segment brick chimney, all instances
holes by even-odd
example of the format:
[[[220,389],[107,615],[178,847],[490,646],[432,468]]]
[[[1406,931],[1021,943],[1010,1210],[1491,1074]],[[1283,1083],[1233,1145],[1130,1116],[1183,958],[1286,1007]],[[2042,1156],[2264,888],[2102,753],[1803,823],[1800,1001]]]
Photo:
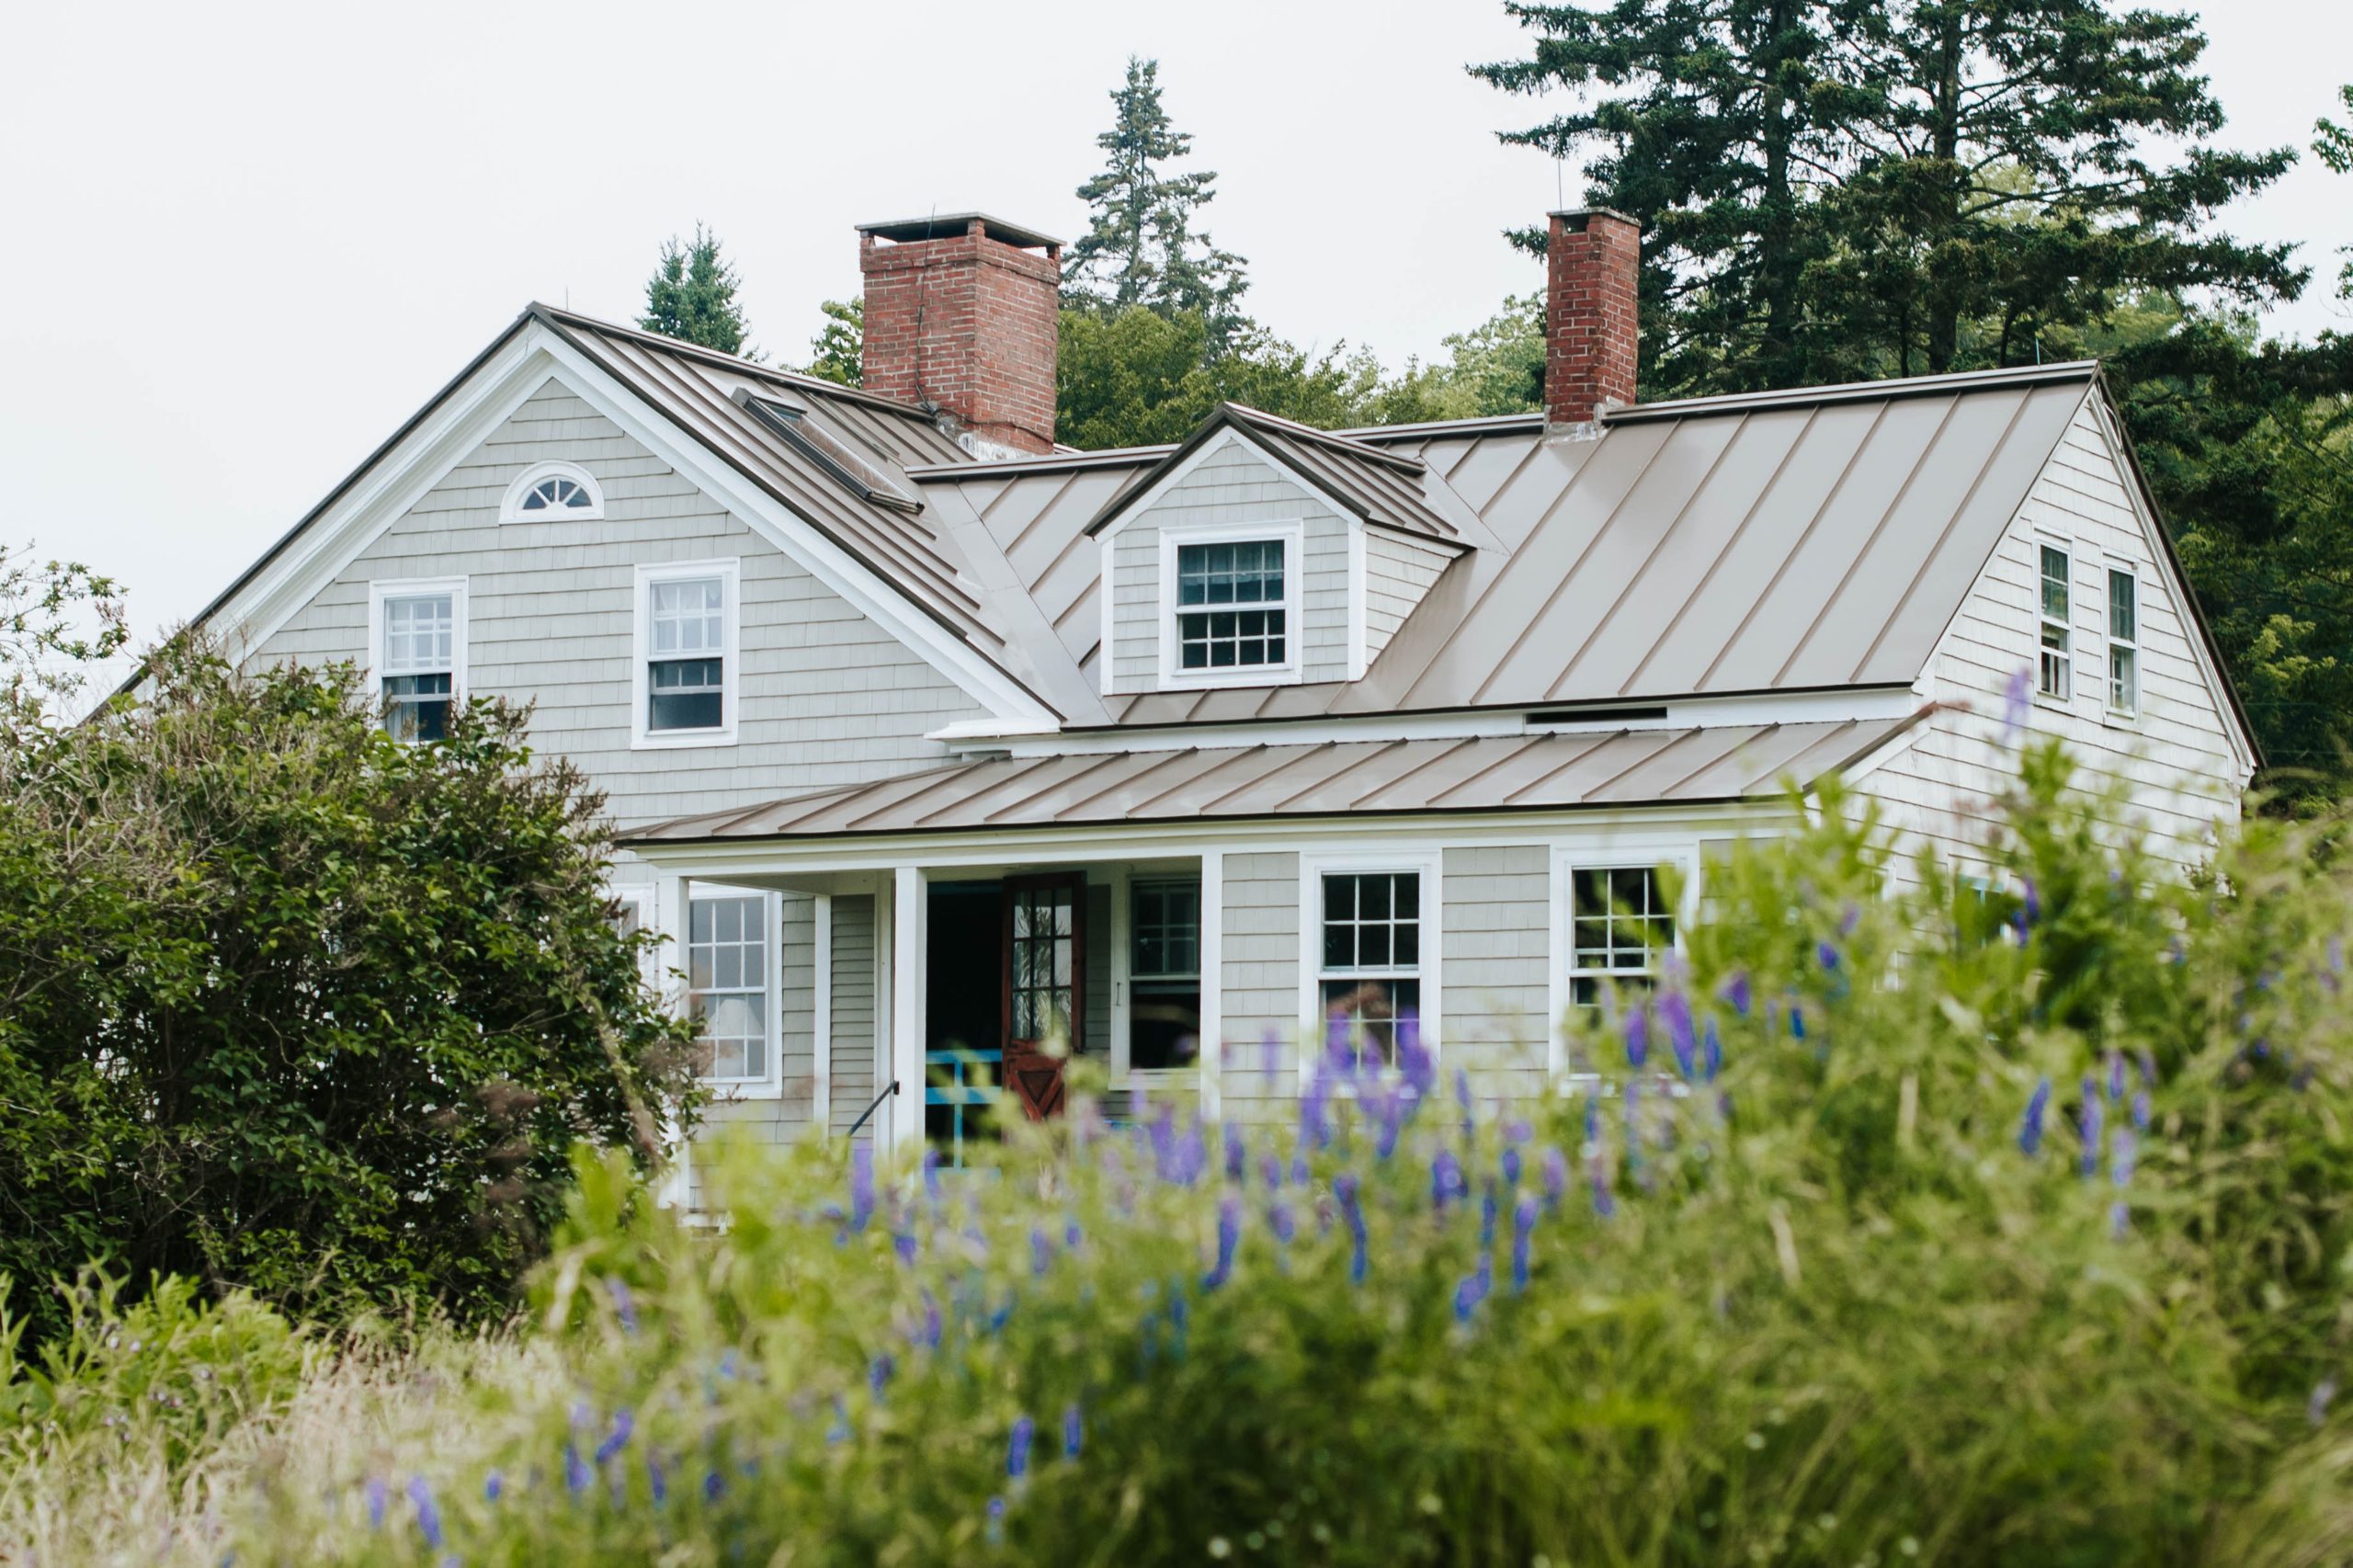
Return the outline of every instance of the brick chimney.
[[[864,291],[863,386],[879,395],[935,407],[951,429],[977,452],[1048,453],[1054,446],[1060,241],[979,212],[858,225]]]
[[[1545,406],[1548,425],[1587,425],[1605,408],[1633,403],[1636,394],[1640,229],[1635,220],[1614,210],[1596,208],[1550,213],[1546,322]]]

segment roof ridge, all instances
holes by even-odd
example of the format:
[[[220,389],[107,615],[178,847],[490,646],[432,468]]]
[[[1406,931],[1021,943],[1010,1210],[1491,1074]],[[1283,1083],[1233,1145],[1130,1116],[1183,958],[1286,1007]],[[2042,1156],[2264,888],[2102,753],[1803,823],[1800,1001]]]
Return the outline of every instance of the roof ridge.
[[[1417,457],[1404,456],[1348,437],[1324,430],[1228,399],[1220,403],[1218,411],[1245,425],[1258,425],[1418,477],[1427,472],[1427,464]]]
[[[1603,411],[1598,419],[1607,426],[1653,420],[1772,408],[1793,408],[1841,402],[1865,402],[2096,378],[2101,367],[2097,359],[2079,359],[2032,366],[1990,368],[1938,374],[1718,394],[1631,404]]]

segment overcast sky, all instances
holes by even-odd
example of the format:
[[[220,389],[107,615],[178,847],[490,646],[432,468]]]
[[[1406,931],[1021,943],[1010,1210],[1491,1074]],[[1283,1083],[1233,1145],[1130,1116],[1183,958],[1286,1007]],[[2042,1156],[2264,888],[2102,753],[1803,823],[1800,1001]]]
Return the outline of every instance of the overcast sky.
[[[535,298],[631,320],[662,239],[708,221],[740,267],[756,344],[786,363],[804,358],[820,299],[856,293],[855,222],[977,207],[1068,237],[1084,227],[1074,187],[1097,167],[1094,143],[1129,53],[1158,57],[1169,110],[1220,180],[1210,231],[1250,261],[1249,310],[1296,342],[1367,344],[1393,363],[1481,319],[1539,276],[1497,236],[1556,203],[1552,164],[1493,136],[1540,113],[1467,77],[1461,66],[1523,47],[1497,0],[1202,0],[1181,5],[1112,3],[620,4],[185,5],[27,6],[11,12],[0,102],[0,540],[74,556],[123,580],[142,634],[196,611]],[[2211,72],[2236,146],[2303,143],[2353,67],[2353,8],[2335,0],[2241,0],[2206,6]],[[2304,242],[2306,260],[2334,274],[2333,247],[2353,244],[2353,187],[2309,160],[2261,199],[2227,215],[2243,237]],[[2319,287],[2270,325],[2304,335],[2344,321]]]

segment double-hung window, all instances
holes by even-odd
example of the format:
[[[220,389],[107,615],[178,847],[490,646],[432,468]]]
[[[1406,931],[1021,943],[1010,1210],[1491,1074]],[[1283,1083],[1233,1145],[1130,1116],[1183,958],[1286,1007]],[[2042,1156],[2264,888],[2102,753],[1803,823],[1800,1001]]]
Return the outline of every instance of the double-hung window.
[[[1201,999],[1200,960],[1200,883],[1196,878],[1134,881],[1130,891],[1130,987],[1129,1069],[1145,1072],[1183,1068],[1198,1058]]]
[[[377,699],[381,705],[386,732],[404,741],[438,741],[446,737],[452,707],[461,687],[465,636],[466,587],[462,579],[371,584],[370,603],[372,661]]]
[[[635,732],[640,745],[726,743],[735,739],[737,678],[737,562],[729,561],[641,567],[637,575]]]
[[[1606,988],[1625,983],[1646,987],[1655,983],[1662,955],[1675,944],[1675,913],[1658,871],[1651,867],[1572,868],[1569,873],[1569,1002],[1577,1009],[1599,1007]]]
[[[2131,571],[2112,567],[2108,572],[2108,621],[2109,662],[2107,708],[2112,715],[2128,718],[2137,716],[2140,704],[2137,634],[2137,578]]]
[[[2072,640],[2070,613],[2070,556],[2066,551],[2045,543],[2040,547],[2040,646],[2037,691],[2040,697],[2062,702],[2072,699]]]
[[[1396,1020],[1406,1013],[1422,1011],[1422,876],[1415,870],[1326,871],[1321,875],[1321,961],[1318,977],[1322,1016],[1328,1022],[1344,1019],[1362,1042],[1361,1049],[1387,1063],[1395,1062]]]
[[[1288,575],[1295,564],[1289,560],[1289,540],[1280,538],[1178,543],[1175,552],[1175,670],[1183,676],[1279,670],[1290,665],[1291,638]]]
[[[759,892],[699,895],[689,900],[688,949],[688,1015],[699,1022],[704,1076],[718,1084],[763,1084],[770,1078],[774,1053],[772,1024],[776,1017],[772,960],[777,937],[769,896]]]

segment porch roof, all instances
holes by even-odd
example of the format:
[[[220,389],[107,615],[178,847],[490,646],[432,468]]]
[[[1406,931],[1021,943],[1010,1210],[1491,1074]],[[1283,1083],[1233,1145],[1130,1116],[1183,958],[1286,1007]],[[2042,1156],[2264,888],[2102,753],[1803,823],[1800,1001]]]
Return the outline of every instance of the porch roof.
[[[1806,786],[1859,762],[1918,720],[1906,718],[1526,734],[1514,736],[1257,745],[984,759],[656,824],[627,836],[628,844],[783,839],[1192,821],[1369,814],[1458,813],[1715,803],[1773,794],[1790,778]]]

